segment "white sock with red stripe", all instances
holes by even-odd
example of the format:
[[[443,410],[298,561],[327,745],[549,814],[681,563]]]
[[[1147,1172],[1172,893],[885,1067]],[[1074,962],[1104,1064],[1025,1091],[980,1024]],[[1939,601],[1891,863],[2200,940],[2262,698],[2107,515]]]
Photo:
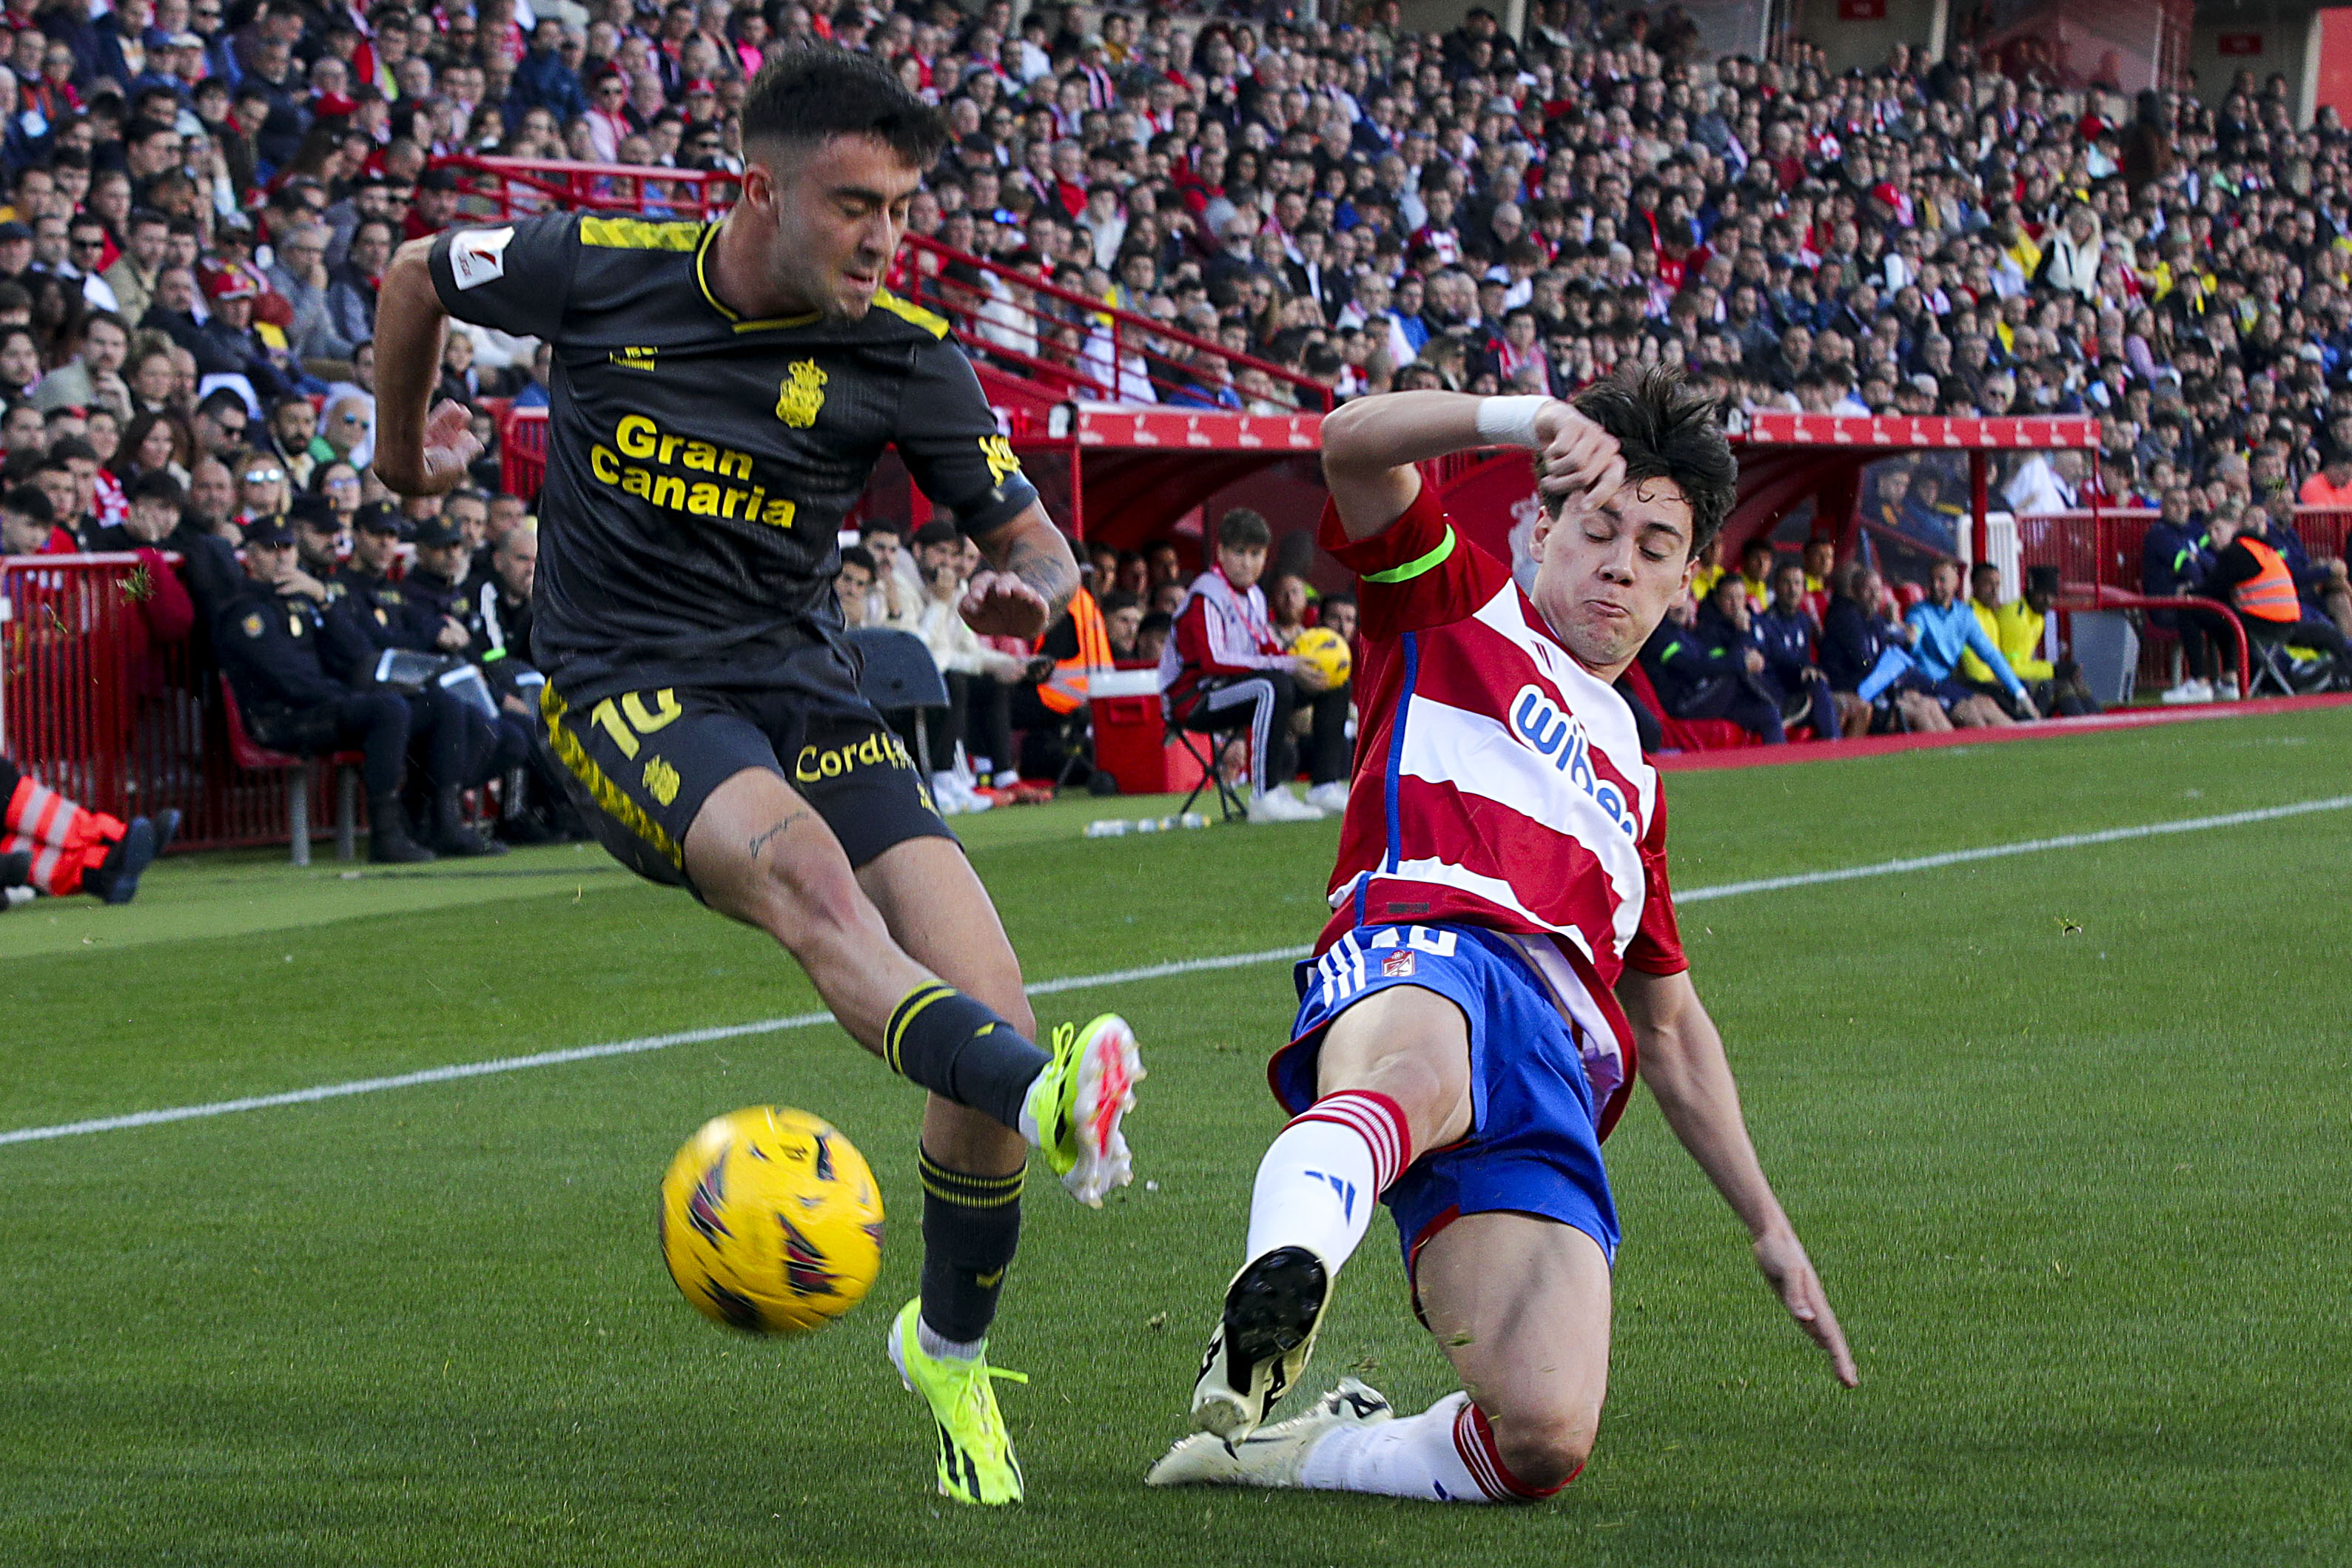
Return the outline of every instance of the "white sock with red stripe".
[[[1489,1423],[1465,1393],[1455,1393],[1423,1413],[1368,1427],[1339,1427],[1318,1441],[1304,1460],[1298,1484],[1305,1488],[1464,1503],[1536,1501],[1560,1489],[1530,1488],[1510,1473],[1496,1452]]]
[[[1293,1120],[1274,1141],[1262,1160],[1255,1183],[1246,1254],[1252,1260],[1286,1246],[1307,1247],[1335,1273],[1365,1236],[1376,1200],[1412,1161],[1410,1136],[1402,1109],[1388,1095],[1368,1091],[1346,1091],[1325,1097]]]

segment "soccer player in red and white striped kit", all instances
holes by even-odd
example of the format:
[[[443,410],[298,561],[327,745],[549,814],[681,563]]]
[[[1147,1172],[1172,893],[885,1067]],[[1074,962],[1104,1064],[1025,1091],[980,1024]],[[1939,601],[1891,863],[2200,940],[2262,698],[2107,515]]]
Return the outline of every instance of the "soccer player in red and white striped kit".
[[[1855,1368],[1820,1280],[1757,1161],[1719,1036],[1690,982],[1667,886],[1663,791],[1613,684],[1676,599],[1734,500],[1737,467],[1711,406],[1664,371],[1597,382],[1572,401],[1412,392],[1360,399],[1325,420],[1323,545],[1361,579],[1360,741],[1329,898],[1334,915],[1299,972],[1300,1013],[1268,1076],[1293,1119],[1261,1160],[1243,1266],[1230,1285],[1192,1401],[1197,1427],[1150,1471],[1150,1483],[1294,1487],[1473,1503],[1549,1497],[1579,1473],[1595,1439],[1606,1385],[1617,1219],[1600,1150],[1640,1067],[1675,1134],[1748,1228],[1763,1275],[1849,1386]],[[1289,1420],[1261,1427],[1303,1372],[1341,1266],[1365,1235],[1375,1197],[1395,1215],[1417,1312],[1463,1379],[1463,1390],[1406,1418],[1353,1377]],[[1494,444],[1536,452],[1545,512],[1534,533],[1535,581],[1522,593],[1508,565],[1459,536],[1412,465],[1458,450]]]

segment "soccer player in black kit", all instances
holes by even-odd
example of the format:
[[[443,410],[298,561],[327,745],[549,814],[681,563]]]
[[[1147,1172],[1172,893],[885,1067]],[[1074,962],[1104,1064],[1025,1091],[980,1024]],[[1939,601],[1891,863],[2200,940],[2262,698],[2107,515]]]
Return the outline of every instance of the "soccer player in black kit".
[[[895,444],[923,493],[950,511],[986,558],[960,607],[977,632],[1034,638],[1059,617],[1078,582],[1074,558],[1003,440],[946,321],[880,287],[921,175],[946,144],[946,121],[869,60],[825,47],[773,59],[751,85],[741,113],[746,167],[739,205],[716,224],[561,213],[404,246],[384,277],[377,326],[378,474],[402,494],[440,493],[461,482],[479,448],[457,404],[428,408],[448,316],[551,344],[551,427],[530,653],[545,675],[540,735],[599,840],[627,866],[774,936],[856,1040],[930,1092],[918,1158],[925,1194],[922,1292],[891,1324],[890,1358],[937,1419],[939,1490],[964,1503],[1018,1501],[1023,1483],[994,1396],[982,1341],[1016,1243],[1026,1150],[1037,1146],[1074,1195],[1093,1206],[1129,1175],[1120,1121],[1142,1071],[1128,1026],[1109,1014],[1039,1049],[1017,962],[992,906],[900,743],[860,695],[834,591],[837,529],[885,446]]]

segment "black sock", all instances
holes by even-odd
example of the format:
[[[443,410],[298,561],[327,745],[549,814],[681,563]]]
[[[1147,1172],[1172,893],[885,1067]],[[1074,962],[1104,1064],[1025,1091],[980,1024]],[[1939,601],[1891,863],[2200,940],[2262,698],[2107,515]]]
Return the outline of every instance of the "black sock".
[[[919,1146],[919,1169],[925,1195],[923,1211],[924,1260],[921,1276],[921,1318],[939,1336],[956,1343],[982,1340],[993,1317],[1005,1274],[1017,1249],[1021,1218],[1020,1198],[1025,1170],[1001,1176],[982,1176],[953,1171],[937,1162]]]
[[[884,1032],[884,1059],[893,1071],[950,1101],[979,1111],[1017,1132],[1024,1092],[1052,1058],[988,1008],[941,982],[932,981],[913,989],[895,1007]]]

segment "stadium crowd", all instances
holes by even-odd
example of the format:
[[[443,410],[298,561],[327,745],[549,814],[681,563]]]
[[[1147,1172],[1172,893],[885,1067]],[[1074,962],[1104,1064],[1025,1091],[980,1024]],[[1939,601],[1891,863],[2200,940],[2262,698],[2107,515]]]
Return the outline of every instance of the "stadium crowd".
[[[913,288],[1016,367],[1077,366],[1126,398],[1192,407],[1283,410],[1394,387],[1565,393],[1624,362],[1682,363],[1738,418],[1756,410],[2096,413],[2105,432],[2095,476],[2074,452],[2005,459],[1996,487],[2021,513],[2101,503],[2154,509],[2143,586],[2229,601],[2305,685],[2352,681],[2352,598],[2342,562],[2304,546],[2295,505],[2352,506],[2352,146],[2332,109],[2296,125],[2283,76],[2127,93],[1954,44],[1941,59],[1900,45],[1872,68],[1833,73],[1818,47],[1786,38],[1769,58],[1707,57],[1682,12],[1538,0],[1516,40],[1482,7],[1442,36],[1404,30],[1392,0],[1341,6],[1335,21],[907,0],[899,9],[699,0],[342,5],[259,0],[17,0],[0,70],[0,433],[8,549],[177,549],[198,632],[227,646],[257,592],[308,599],[323,635],[378,535],[448,559],[411,625],[371,600],[369,645],[493,664],[513,643],[460,613],[512,590],[495,558],[530,504],[500,494],[490,398],[547,399],[537,345],[474,329],[451,334],[441,392],[484,411],[478,491],[395,503],[370,475],[374,296],[395,245],[489,210],[485,177],[437,161],[464,152],[740,171],[734,106],[768,51],[817,45],[870,51],[947,114],[955,138],[910,213],[913,232],[986,264],[929,258]],[[2034,639],[2052,586],[1958,580],[1962,473],[1937,456],[1881,465],[1865,483],[1861,557],[1715,563],[1644,664],[1659,721],[1725,719],[1757,737],[2006,721],[2089,701],[2067,665],[2042,666]],[[963,747],[966,790],[1057,760],[1050,654],[986,646],[942,612],[961,549],[910,523],[850,556],[879,620],[922,634],[957,693],[941,742]],[[407,719],[345,717],[330,737],[272,724],[296,699],[229,657],[241,697],[286,744],[416,745],[426,782],[404,781],[417,837],[467,852],[492,847],[446,810],[451,787],[516,769],[512,688],[480,700],[404,691]],[[1215,559],[1098,558],[1093,585],[1121,655],[1151,661],[1215,585]],[[1273,591],[1223,579],[1269,634],[1319,620],[1305,569],[1277,550]],[[2227,674],[2211,612],[2151,612],[2182,641],[2179,699],[2213,695]],[[1132,351],[1109,346],[1098,304],[1160,325]],[[320,668],[341,689],[362,661],[346,626]],[[1907,607],[1882,579],[1897,574],[1926,591]],[[542,811],[515,832],[565,831]]]

